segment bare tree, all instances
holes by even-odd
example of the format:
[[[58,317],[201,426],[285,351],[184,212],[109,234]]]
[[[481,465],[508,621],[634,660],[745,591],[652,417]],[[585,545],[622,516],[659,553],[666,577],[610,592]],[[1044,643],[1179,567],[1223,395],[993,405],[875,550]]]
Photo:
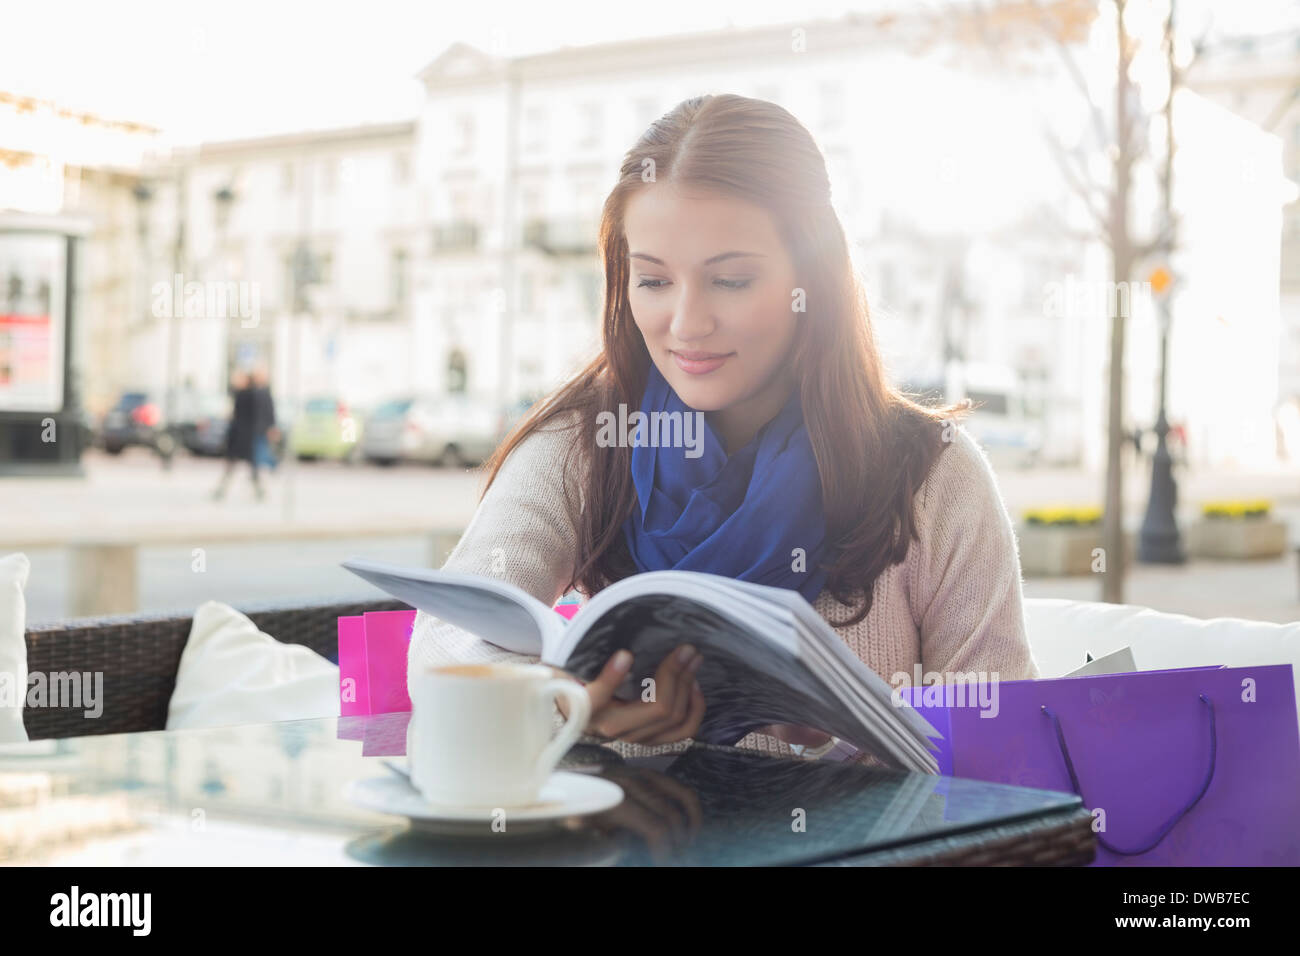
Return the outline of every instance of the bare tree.
[[[1135,172],[1146,156],[1147,133],[1157,116],[1165,121],[1167,148],[1173,150],[1171,113],[1175,89],[1173,70],[1167,98],[1158,113],[1142,110],[1139,86],[1131,71],[1140,46],[1152,38],[1131,33],[1127,11],[1136,5],[1130,0],[1030,0],[1025,3],[995,4],[976,13],[980,37],[987,49],[1005,54],[1008,42],[1024,40],[1022,32],[1006,28],[1010,20],[1021,26],[1023,17],[1031,17],[1059,55],[1063,67],[1086,106],[1093,143],[1091,149],[1068,149],[1044,126],[1044,135],[1065,181],[1087,210],[1092,228],[1081,234],[1061,221],[1061,231],[1074,237],[1104,241],[1110,255],[1111,276],[1115,289],[1130,289],[1138,266],[1155,254],[1170,254],[1175,226],[1171,216],[1162,217],[1157,234],[1144,238],[1135,236],[1130,205]],[[1119,307],[1121,296],[1111,299],[1107,408],[1107,428],[1103,539],[1107,567],[1102,577],[1102,601],[1122,603],[1127,560],[1123,519],[1123,478],[1126,309]],[[1112,115],[1094,101],[1073,45],[1080,37],[1080,24],[1094,22],[1103,7],[1112,8],[1116,48]],[[1096,182],[1087,159],[1098,150],[1108,157],[1108,182]],[[1173,57],[1172,0],[1166,0],[1168,12],[1162,39]],[[1170,176],[1161,177],[1163,189],[1170,189]]]

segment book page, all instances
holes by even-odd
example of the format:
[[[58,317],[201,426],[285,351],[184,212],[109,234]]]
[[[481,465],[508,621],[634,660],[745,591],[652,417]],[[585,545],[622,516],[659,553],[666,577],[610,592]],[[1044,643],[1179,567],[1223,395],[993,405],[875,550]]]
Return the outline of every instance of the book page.
[[[342,566],[400,600],[509,651],[542,657],[548,638],[554,641],[563,631],[566,622],[540,601],[512,584],[481,576],[429,569],[407,568],[360,559],[344,561]]]
[[[643,697],[662,660],[682,644],[690,643],[705,659],[696,675],[708,707],[696,738],[709,743],[733,744],[751,732],[772,723],[794,723],[862,740],[861,728],[795,656],[718,610],[677,594],[649,593],[628,598],[585,621],[580,640],[562,666],[582,680],[592,680],[615,652],[625,647],[635,655],[632,670],[617,696],[625,701]]]

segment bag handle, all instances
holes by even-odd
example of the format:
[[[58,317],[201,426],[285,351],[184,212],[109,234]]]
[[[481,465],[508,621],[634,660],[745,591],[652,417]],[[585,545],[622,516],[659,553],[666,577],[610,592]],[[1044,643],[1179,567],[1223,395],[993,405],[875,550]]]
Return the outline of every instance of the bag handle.
[[[1112,853],[1123,856],[1136,856],[1146,853],[1158,846],[1178,822],[1197,805],[1207,791],[1215,774],[1217,750],[1217,733],[1215,709],[1210,699],[1204,693],[1197,695],[1208,709],[1210,721],[1210,747],[1209,766],[1205,779],[1195,797],[1180,810],[1161,828],[1153,841],[1140,849],[1127,850],[1116,848],[1098,834],[1098,843]],[[1042,712],[1052,720],[1060,750],[1065,762],[1074,792],[1088,805],[1077,776],[1058,717],[1045,705],[1041,705]]]

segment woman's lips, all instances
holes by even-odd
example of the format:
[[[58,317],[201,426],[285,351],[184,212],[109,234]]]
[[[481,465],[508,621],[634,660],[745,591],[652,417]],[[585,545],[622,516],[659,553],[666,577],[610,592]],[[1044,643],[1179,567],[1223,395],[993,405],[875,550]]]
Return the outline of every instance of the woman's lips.
[[[672,355],[678,367],[689,374],[696,375],[707,374],[721,367],[734,353],[716,353],[689,351],[672,351]]]

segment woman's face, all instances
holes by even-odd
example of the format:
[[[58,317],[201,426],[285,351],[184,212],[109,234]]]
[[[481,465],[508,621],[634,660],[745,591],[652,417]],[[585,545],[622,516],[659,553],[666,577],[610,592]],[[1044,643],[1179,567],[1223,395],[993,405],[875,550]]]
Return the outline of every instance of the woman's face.
[[[782,409],[794,382],[787,360],[798,325],[798,314],[792,310],[792,295],[797,283],[795,270],[770,214],[758,205],[714,194],[686,194],[670,183],[647,185],[629,200],[624,214],[629,255],[629,304],[653,362],[684,403],[695,410],[715,413],[709,419],[733,451]]]

